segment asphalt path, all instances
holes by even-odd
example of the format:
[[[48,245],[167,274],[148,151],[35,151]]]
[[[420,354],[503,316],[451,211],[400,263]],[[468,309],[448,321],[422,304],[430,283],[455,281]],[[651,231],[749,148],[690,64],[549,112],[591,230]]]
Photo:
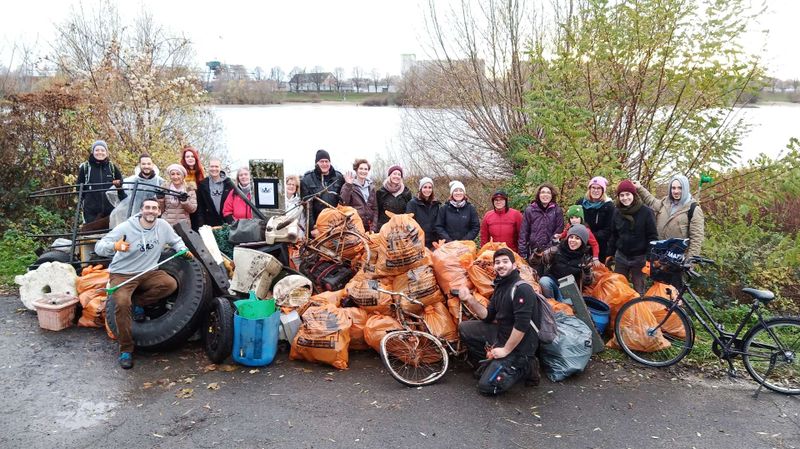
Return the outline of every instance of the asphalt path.
[[[469,369],[456,364],[437,385],[421,388],[406,388],[389,377],[374,352],[351,353],[349,370],[289,360],[282,352],[271,366],[254,369],[233,364],[211,365],[196,342],[179,350],[160,354],[137,354],[134,369],[126,372],[116,367],[116,345],[99,329],[73,328],[58,332],[40,330],[34,313],[20,310],[21,302],[15,296],[0,296],[0,448],[367,448],[800,448],[800,399],[764,391],[754,399],[755,384],[745,377],[732,380],[713,369],[708,375],[686,368],[651,370],[626,362],[593,359],[585,373],[557,384],[544,379],[538,387],[517,386],[503,397],[479,396]]]

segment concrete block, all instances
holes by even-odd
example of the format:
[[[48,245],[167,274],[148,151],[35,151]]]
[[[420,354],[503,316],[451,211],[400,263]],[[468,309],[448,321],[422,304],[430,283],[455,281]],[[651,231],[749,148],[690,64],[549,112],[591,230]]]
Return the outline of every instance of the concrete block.
[[[59,293],[77,296],[76,282],[78,278],[74,268],[69,264],[58,262],[46,262],[39,266],[36,270],[30,271],[23,275],[16,276],[14,280],[17,285],[19,285],[20,298],[24,306],[30,310],[35,310],[33,302],[48,293]]]

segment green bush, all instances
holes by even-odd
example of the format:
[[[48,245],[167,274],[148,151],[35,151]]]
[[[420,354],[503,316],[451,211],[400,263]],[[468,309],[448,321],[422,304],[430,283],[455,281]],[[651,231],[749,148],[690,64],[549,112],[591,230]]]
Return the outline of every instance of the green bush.
[[[17,230],[13,229],[9,229],[3,235],[2,240],[0,240],[0,285],[12,285],[14,276],[25,273],[27,266],[36,261],[36,256],[34,252],[35,244],[33,240]]]

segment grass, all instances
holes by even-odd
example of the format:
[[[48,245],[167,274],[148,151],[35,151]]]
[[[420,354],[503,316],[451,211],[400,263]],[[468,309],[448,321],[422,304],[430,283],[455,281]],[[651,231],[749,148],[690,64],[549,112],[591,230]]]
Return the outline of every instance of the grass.
[[[283,101],[293,103],[314,103],[323,101],[330,102],[337,102],[361,104],[364,101],[370,99],[381,99],[388,98],[391,94],[379,93],[352,93],[330,92],[318,92],[301,93],[295,92],[285,92]]]

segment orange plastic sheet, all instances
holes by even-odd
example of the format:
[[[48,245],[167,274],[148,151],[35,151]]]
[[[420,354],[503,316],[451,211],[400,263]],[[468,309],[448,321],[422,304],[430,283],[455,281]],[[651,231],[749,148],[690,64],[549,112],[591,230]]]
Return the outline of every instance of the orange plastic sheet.
[[[594,283],[589,287],[584,289],[584,293],[590,296],[597,298],[609,305],[610,311],[610,325],[613,326],[616,321],[616,316],[622,306],[629,301],[639,296],[639,295],[629,284],[627,280],[623,275],[611,272],[606,266],[593,267]]]
[[[364,350],[369,349],[369,346],[364,338],[364,330],[368,316],[368,314],[365,310],[355,307],[347,307],[341,309],[351,318],[351,326],[349,331],[350,335],[350,342],[349,349],[354,350]]]
[[[444,302],[444,296],[437,282],[432,266],[428,265],[424,265],[397,276],[394,278],[392,290],[401,292],[414,299],[423,303],[425,305],[421,306],[402,300],[401,305],[404,310],[416,314],[420,314],[424,306]]]
[[[648,334],[648,330],[655,328],[658,322],[648,306],[645,304],[640,303],[634,305],[623,315],[619,330],[628,347],[634,351],[653,352],[665,349],[671,346],[669,341],[665,339],[661,330],[657,330],[652,336]],[[614,348],[619,348],[616,336],[607,343],[607,347]]]
[[[367,313],[371,313],[375,312],[385,314],[390,313],[391,309],[390,307],[392,299],[389,295],[378,292],[374,287],[391,290],[392,286],[392,278],[376,279],[372,279],[362,271],[359,271],[348,283],[345,287],[346,294],[359,308],[364,309]]]
[[[376,272],[377,276],[394,276],[402,274],[417,267],[430,264],[430,259],[425,249],[425,239],[424,232],[413,218],[413,214],[394,214],[390,212],[385,212],[391,219],[381,227],[379,234],[380,239],[377,251]]]
[[[428,327],[431,334],[440,338],[443,338],[449,341],[454,341],[458,340],[458,330],[444,303],[440,302],[425,307],[423,315],[423,320]]]
[[[368,316],[363,332],[366,343],[376,351],[380,353],[380,343],[383,337],[390,331],[402,329],[402,325],[395,319],[389,316],[378,314],[373,314]]]
[[[448,243],[434,242],[435,249],[432,255],[434,272],[438,283],[447,296],[451,290],[464,286],[473,291],[474,287],[467,274],[467,268],[471,265],[475,258],[476,246],[473,241],[453,241]]]
[[[290,353],[290,360],[303,360],[328,364],[338,369],[348,369],[351,319],[345,311],[330,304],[325,305],[309,307],[302,315],[303,323],[300,328],[292,343]]]

